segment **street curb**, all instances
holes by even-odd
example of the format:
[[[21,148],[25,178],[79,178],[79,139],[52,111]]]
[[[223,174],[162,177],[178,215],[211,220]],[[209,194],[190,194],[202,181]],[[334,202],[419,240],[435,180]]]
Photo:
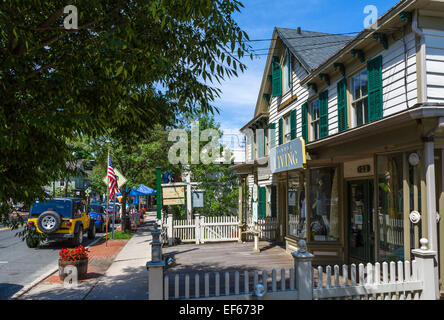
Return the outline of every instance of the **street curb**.
[[[29,284],[25,286],[8,299],[9,300],[15,300],[31,290],[33,288],[58,270],[58,261],[54,266],[53,268],[51,265],[50,271],[47,272],[39,277],[35,280]],[[103,239],[101,237],[95,240],[85,248],[88,248],[94,245],[101,240]]]

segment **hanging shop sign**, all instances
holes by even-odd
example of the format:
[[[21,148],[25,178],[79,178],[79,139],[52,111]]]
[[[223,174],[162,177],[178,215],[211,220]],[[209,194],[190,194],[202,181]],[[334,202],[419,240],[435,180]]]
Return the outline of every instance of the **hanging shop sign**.
[[[270,168],[272,173],[284,172],[302,168],[306,164],[305,147],[305,143],[302,138],[298,138],[285,144],[272,149],[270,152]]]
[[[193,192],[192,195],[192,199],[193,207],[196,208],[200,208],[204,207],[204,192]]]
[[[185,192],[185,187],[183,186],[173,186],[171,187],[163,187],[162,190],[163,199],[182,198],[184,198]]]
[[[181,205],[185,204],[185,186],[181,185],[179,186],[162,186],[162,191],[163,205]]]

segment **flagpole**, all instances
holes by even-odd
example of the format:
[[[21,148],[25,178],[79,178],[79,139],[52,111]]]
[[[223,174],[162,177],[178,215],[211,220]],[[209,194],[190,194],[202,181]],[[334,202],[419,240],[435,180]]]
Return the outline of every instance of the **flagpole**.
[[[108,247],[107,243],[108,239],[107,237],[108,233],[109,209],[109,200],[110,194],[109,181],[108,172],[109,162],[110,152],[108,149],[108,156],[106,165],[107,171],[108,184],[107,187],[107,199],[106,216],[106,247]]]

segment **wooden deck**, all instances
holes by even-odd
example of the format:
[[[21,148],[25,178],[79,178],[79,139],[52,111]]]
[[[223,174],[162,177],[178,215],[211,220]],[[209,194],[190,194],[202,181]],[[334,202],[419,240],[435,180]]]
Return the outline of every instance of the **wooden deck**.
[[[290,277],[289,270],[294,267],[294,261],[291,255],[286,253],[285,249],[273,243],[262,241],[258,244],[262,252],[258,253],[253,251],[253,242],[241,243],[234,242],[230,243],[217,243],[198,245],[182,245],[164,248],[162,250],[164,255],[172,255],[176,263],[174,266],[166,268],[164,273],[169,279],[169,293],[170,297],[175,296],[175,276],[179,274],[179,296],[182,297],[184,293],[185,281],[185,275],[188,274],[190,278],[191,297],[194,293],[195,287],[195,275],[199,273],[200,281],[200,292],[204,291],[204,274],[209,273],[210,291],[212,295],[214,293],[216,280],[216,272],[219,273],[220,285],[221,292],[225,292],[225,273],[230,273],[230,282],[229,280],[230,291],[233,291],[234,285],[234,272],[238,271],[240,275],[241,292],[245,292],[245,283],[244,272],[249,271],[248,282],[248,291],[253,290],[254,282],[254,271],[258,270],[258,281],[262,284],[262,271],[267,269],[267,278],[271,287],[271,277],[272,269],[276,269],[278,282],[281,280],[281,268],[286,269],[286,283],[287,289],[290,285]]]
[[[218,243],[198,245],[182,245],[164,248],[162,250],[163,254],[172,255],[176,262],[176,266],[166,269],[166,274],[187,273],[191,275],[195,273],[214,272],[232,272],[237,271],[242,272],[246,270],[251,271],[257,270],[261,272],[264,270],[271,272],[272,269],[280,270],[282,268],[289,269],[294,267],[294,261],[291,255],[286,253],[284,248],[270,242],[262,241],[258,244],[262,252],[258,253],[253,251],[253,242],[241,243],[234,242],[224,243]]]

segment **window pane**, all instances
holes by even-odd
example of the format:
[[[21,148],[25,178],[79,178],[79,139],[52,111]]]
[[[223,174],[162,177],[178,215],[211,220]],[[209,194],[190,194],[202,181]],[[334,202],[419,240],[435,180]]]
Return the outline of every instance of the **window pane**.
[[[288,184],[288,234],[300,238],[306,238],[306,211],[305,194],[305,190],[303,182],[303,179],[299,179],[298,175],[293,176],[289,175]]]
[[[354,77],[353,77],[352,81],[353,95],[353,100],[356,100],[360,98],[361,97],[360,92],[360,76],[359,74]]]
[[[359,102],[355,104],[356,120],[356,125],[358,126],[362,125],[364,120],[363,117],[362,105],[362,101]]]
[[[402,178],[403,170],[402,154],[385,156],[378,156],[378,204],[379,242],[379,259],[382,261],[404,261],[403,228],[403,182]]]
[[[367,98],[362,101],[362,111],[363,109],[364,119],[365,123],[369,123],[368,110],[368,98]]]
[[[367,78],[367,70],[365,70],[365,71],[361,73],[361,82],[360,87],[361,85],[361,92],[362,96],[366,96],[368,94],[367,83],[368,79]]]
[[[339,240],[339,209],[338,202],[339,179],[338,170],[334,167],[329,168],[315,169],[310,171],[311,184],[310,193],[310,207],[311,211],[310,220],[310,233],[312,241],[335,241]]]

